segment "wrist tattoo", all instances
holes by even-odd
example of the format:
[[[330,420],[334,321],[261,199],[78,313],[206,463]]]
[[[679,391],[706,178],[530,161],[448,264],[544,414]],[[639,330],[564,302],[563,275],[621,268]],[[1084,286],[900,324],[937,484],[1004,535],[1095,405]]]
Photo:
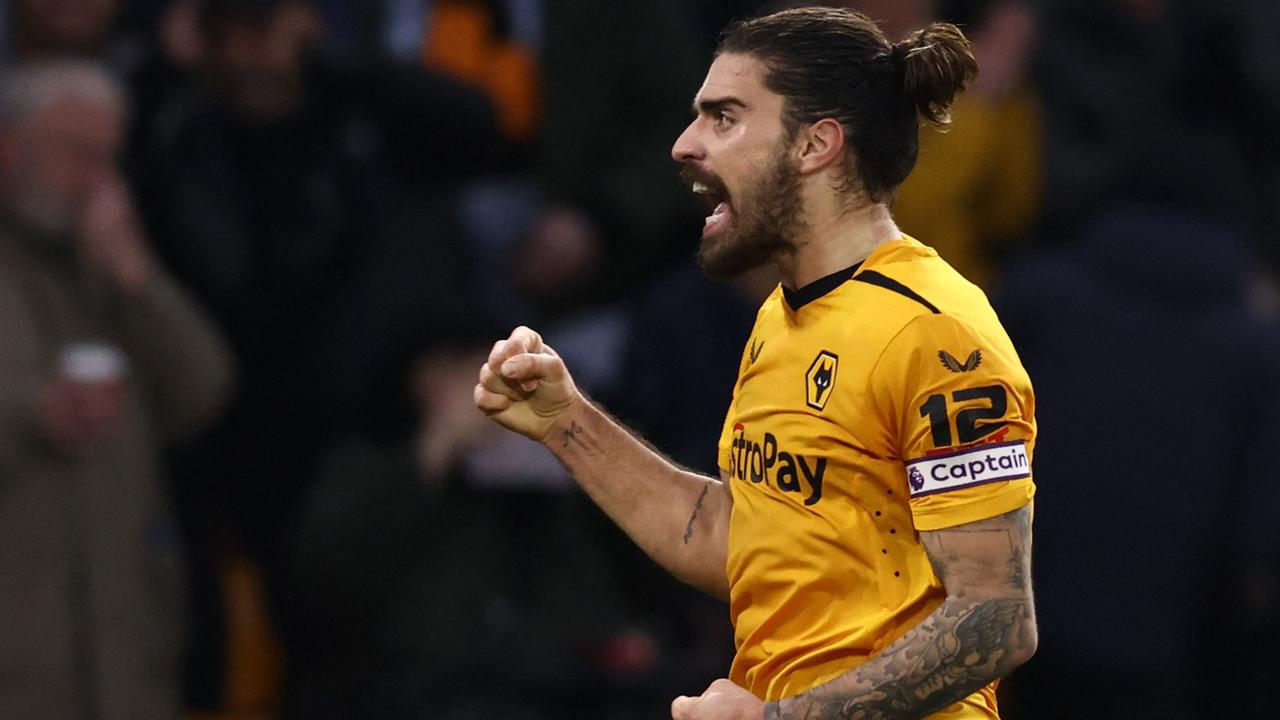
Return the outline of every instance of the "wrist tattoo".
[[[563,436],[563,447],[568,447],[575,442],[581,446],[586,446],[578,436],[583,432],[583,428],[576,423],[576,421],[571,421],[570,426],[562,430]]]

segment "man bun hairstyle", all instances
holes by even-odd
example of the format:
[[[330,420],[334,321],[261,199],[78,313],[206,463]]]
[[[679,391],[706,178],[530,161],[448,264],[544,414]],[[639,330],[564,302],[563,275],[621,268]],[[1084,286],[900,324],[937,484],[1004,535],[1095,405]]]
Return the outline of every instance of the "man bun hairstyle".
[[[900,42],[893,44],[873,22],[861,13],[842,8],[806,7],[791,9],[732,24],[724,31],[716,54],[745,54],[761,60],[766,68],[765,87],[784,97],[784,126],[792,138],[800,128],[828,117],[842,124],[846,136],[847,187],[863,189],[874,202],[882,201],[904,181],[916,163],[920,119],[941,127],[949,125],[951,102],[978,73],[969,42],[956,26],[939,22],[914,32]]]
[[[915,31],[902,41],[893,45],[892,54],[900,58],[903,66],[905,96],[922,118],[938,126],[947,126],[950,122],[950,107],[956,95],[968,86],[977,75],[977,66],[969,41],[957,27],[949,23],[934,23],[928,27]]]

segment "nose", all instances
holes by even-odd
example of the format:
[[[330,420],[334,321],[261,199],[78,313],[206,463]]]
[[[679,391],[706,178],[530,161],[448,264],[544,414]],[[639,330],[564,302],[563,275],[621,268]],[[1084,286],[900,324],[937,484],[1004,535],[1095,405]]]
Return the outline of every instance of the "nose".
[[[676,140],[672,148],[671,155],[676,162],[684,164],[694,161],[705,159],[705,149],[697,138],[695,129],[698,122],[695,118]]]

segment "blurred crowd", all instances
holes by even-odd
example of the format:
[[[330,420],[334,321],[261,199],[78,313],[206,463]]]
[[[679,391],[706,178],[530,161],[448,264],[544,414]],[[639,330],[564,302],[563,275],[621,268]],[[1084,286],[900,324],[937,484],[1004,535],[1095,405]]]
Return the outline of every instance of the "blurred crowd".
[[[0,12],[0,717],[9,720],[469,718],[663,718],[672,699],[723,675],[733,651],[726,608],[667,577],[606,521],[541,447],[490,427],[470,403],[476,372],[492,341],[519,323],[542,329],[586,390],[682,465],[715,474],[715,442],[756,306],[776,282],[765,268],[723,285],[703,279],[691,263],[703,214],[669,156],[725,22],[787,5],[733,0],[5,0]],[[1280,424],[1280,3],[1258,0],[865,0],[842,3],[873,16],[893,39],[938,18],[960,24],[972,41],[982,74],[956,105],[950,133],[923,130],[918,168],[895,198],[895,219],[990,293],[1039,394],[1035,574],[1042,640],[1037,657],[1000,687],[1007,719],[1266,717],[1280,631],[1280,490],[1272,449]]]

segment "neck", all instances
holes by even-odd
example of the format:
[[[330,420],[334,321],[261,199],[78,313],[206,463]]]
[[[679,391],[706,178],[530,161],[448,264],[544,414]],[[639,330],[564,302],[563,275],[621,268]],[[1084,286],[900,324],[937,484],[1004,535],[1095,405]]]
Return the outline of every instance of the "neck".
[[[823,277],[863,261],[880,245],[900,238],[902,234],[894,222],[887,207],[882,203],[866,203],[854,209],[824,213],[817,221],[808,223],[794,240],[793,248],[774,257],[774,262],[783,285],[791,289],[797,289]]]

